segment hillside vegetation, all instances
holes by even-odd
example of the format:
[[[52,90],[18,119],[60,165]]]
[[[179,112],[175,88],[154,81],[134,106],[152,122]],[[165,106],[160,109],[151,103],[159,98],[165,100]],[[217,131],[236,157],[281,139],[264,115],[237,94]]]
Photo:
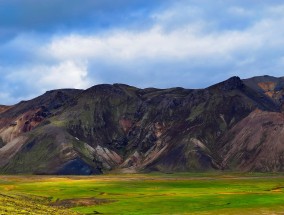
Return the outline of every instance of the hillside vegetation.
[[[280,172],[284,170],[284,117],[283,113],[284,79],[266,76],[243,80],[234,77],[205,89],[191,89],[177,88],[163,89],[149,88],[143,89],[121,84],[94,86],[86,90],[67,89],[50,91],[32,100],[24,101],[12,106],[1,106],[0,115],[0,172],[7,174],[32,174],[87,175],[114,172],[128,173],[157,171],[170,173],[172,172],[225,170],[238,171],[272,172]]]

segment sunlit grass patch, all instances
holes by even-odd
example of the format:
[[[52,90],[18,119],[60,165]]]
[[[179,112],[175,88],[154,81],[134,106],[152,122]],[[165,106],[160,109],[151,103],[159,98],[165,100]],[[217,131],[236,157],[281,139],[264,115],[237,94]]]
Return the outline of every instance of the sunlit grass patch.
[[[233,174],[205,173],[162,174],[156,173],[152,174],[118,175],[89,176],[89,177],[78,176],[68,177],[57,176],[4,176],[0,177],[0,193],[4,193],[11,194],[15,193],[24,195],[28,206],[29,201],[34,202],[41,207],[46,207],[50,210],[70,210],[84,214],[92,214],[96,213],[109,214],[272,214],[270,213],[279,214],[284,210],[283,206],[284,198],[284,178],[282,175],[248,174]],[[34,200],[26,198],[31,195]],[[21,207],[15,203],[15,207]],[[0,202],[1,208],[4,204]]]

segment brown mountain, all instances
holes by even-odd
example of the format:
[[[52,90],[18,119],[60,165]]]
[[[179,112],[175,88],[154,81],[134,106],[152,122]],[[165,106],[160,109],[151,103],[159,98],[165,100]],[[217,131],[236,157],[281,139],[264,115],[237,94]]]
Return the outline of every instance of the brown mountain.
[[[98,85],[85,90],[77,90],[67,89],[50,91],[32,100],[22,102],[12,106],[0,106],[0,172],[5,173],[62,174],[96,174],[112,171],[126,172],[155,171],[171,172],[180,171],[236,170],[241,171],[283,171],[284,165],[283,118],[284,79],[267,76],[263,76],[244,80],[234,77],[205,89],[192,90],[180,88],[162,89],[151,88],[141,89],[122,84],[106,85]]]

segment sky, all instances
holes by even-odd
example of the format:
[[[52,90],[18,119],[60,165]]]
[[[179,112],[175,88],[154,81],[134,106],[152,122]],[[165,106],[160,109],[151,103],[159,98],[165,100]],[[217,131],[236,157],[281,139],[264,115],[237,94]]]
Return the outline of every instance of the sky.
[[[244,78],[261,75],[284,76],[284,2],[279,0],[145,0],[0,0],[0,104],[12,104],[38,96],[48,90],[63,88],[76,88],[85,89],[97,84],[108,83],[122,83],[144,88],[149,87],[166,88],[170,87],[203,88],[233,76]]]

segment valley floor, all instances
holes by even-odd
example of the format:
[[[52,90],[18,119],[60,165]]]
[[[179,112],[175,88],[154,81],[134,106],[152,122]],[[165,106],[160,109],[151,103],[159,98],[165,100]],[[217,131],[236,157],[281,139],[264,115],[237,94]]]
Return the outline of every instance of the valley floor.
[[[92,176],[87,177],[77,176],[68,177],[62,176],[0,176],[0,214],[71,214],[180,214],[284,214],[284,174],[234,174],[206,173],[208,174],[196,173],[186,173],[184,174],[134,174],[114,175]]]

